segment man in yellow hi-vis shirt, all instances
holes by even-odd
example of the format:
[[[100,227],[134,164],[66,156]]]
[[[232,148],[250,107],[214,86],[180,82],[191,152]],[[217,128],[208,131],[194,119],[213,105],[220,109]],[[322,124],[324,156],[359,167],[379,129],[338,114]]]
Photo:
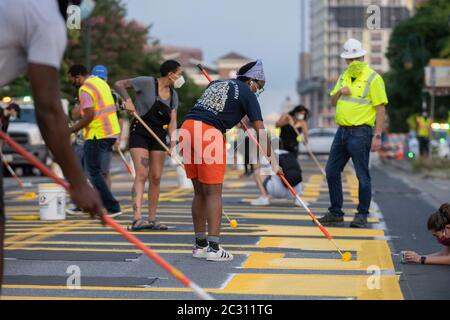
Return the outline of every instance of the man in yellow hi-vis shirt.
[[[429,155],[429,151],[431,132],[431,121],[429,117],[428,116],[427,112],[423,112],[422,115],[417,117],[417,136],[419,143],[420,156],[423,157],[428,157]]]
[[[122,214],[119,203],[112,194],[102,174],[101,160],[105,158],[105,154],[112,153],[112,149],[121,131],[117,115],[115,103],[109,86],[104,80],[98,77],[90,76],[86,68],[81,65],[73,65],[68,72],[72,84],[79,89],[79,99],[82,110],[82,119],[72,127],[73,134],[83,129],[83,134],[85,142],[84,147],[84,162],[90,181],[100,194],[104,205],[111,217],[116,217]]]
[[[359,200],[358,213],[351,224],[352,228],[367,228],[369,211],[372,194],[369,164],[370,152],[377,152],[381,147],[381,138],[385,117],[385,106],[388,102],[384,82],[381,76],[373,70],[364,61],[364,57],[367,53],[358,40],[351,39],[346,42],[341,57],[346,60],[348,67],[340,77],[331,95],[332,105],[336,107],[336,121],[339,127],[331,149],[326,171],[331,203],[328,214],[318,220],[324,225],[342,225],[344,221],[342,183],[341,174],[348,161],[352,159],[359,182]]]

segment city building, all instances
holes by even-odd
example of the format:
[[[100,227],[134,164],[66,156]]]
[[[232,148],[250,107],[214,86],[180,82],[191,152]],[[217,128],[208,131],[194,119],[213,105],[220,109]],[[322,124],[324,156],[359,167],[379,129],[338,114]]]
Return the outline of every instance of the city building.
[[[221,57],[216,60],[217,69],[220,79],[226,79],[235,78],[239,68],[248,63],[252,60],[239,54],[234,52],[231,52]]]
[[[204,75],[200,71],[197,65],[201,64],[205,69],[213,80],[235,78],[239,68],[252,60],[234,52],[231,52],[219,58],[214,62],[215,66],[212,66],[204,62],[203,52],[200,48],[195,48],[172,46],[158,46],[153,48],[153,50],[159,50],[164,60],[168,60],[170,59],[177,60],[182,66],[186,75],[196,84],[200,86],[204,86],[208,85],[208,81]]]
[[[335,127],[335,110],[331,107],[329,94],[341,74],[346,68],[345,61],[339,57],[346,39],[353,38],[360,40],[367,51],[366,61],[381,75],[389,70],[389,64],[385,55],[388,48],[390,36],[394,27],[404,20],[414,15],[419,1],[410,0],[309,0],[309,16],[305,17],[307,3],[302,6],[302,23],[300,63],[301,64],[300,75],[297,88],[300,96],[300,101],[311,109],[312,121],[311,126],[316,127]],[[309,28],[304,26],[305,21],[309,21]],[[305,28],[310,30],[305,33]]]

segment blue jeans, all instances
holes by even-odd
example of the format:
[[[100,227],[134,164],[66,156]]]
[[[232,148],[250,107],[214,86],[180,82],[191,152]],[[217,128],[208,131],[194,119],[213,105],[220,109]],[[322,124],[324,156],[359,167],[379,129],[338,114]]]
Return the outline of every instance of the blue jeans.
[[[117,139],[103,139],[97,140],[87,140],[84,145],[84,159],[85,169],[91,182],[102,198],[103,204],[109,213],[116,213],[121,211],[119,202],[113,196],[106,183],[102,174],[102,161],[108,154],[112,153],[112,148],[116,140]]]
[[[373,135],[373,131],[371,127],[344,128],[340,127],[338,130],[332,145],[329,158],[326,169],[327,179],[331,204],[329,212],[336,215],[343,216],[344,212],[342,211],[343,203],[343,195],[341,174],[350,158],[352,159],[359,182],[359,197],[358,214],[364,215],[368,215],[372,196],[371,179],[369,168],[369,160]]]
[[[104,176],[108,174],[109,174],[112,160],[112,152],[108,152],[106,153],[102,153],[101,156],[101,171]],[[85,170],[85,166],[84,159],[85,158],[84,153],[84,144],[82,145],[76,144],[74,147],[75,153],[80,162],[81,166],[82,166],[83,170]]]

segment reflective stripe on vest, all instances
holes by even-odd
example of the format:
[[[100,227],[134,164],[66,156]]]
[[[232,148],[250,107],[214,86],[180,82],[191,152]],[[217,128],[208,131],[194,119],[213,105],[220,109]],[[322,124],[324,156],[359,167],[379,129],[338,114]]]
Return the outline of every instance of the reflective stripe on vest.
[[[104,136],[108,136],[112,135],[113,131],[112,125],[110,120],[109,117],[110,115],[115,113],[116,109],[115,104],[114,104],[107,106],[105,104],[103,97],[95,86],[91,84],[86,82],[84,85],[88,88],[96,95],[98,103],[100,110],[96,110],[95,115],[95,119],[101,121],[104,131]]]
[[[86,129],[85,135],[85,139],[92,139],[93,137],[102,138],[114,135],[116,133],[120,133],[120,128],[117,117],[115,104],[112,99],[108,99],[107,97],[102,95],[100,91],[102,87],[98,87],[94,83],[90,83],[91,79],[88,79],[80,90],[84,87],[86,92],[94,96],[95,100],[94,108],[95,110],[95,118]],[[111,103],[107,105],[105,101],[105,97],[109,101],[111,101]],[[102,88],[105,90],[107,88]]]
[[[370,106],[372,105],[372,101],[367,99],[368,96],[370,92],[370,88],[373,81],[377,75],[377,72],[373,72],[369,78],[368,78],[366,86],[364,90],[364,93],[362,98],[358,98],[346,96],[342,96],[339,100],[356,103],[364,105],[368,105]],[[344,82],[343,76],[341,76],[340,84],[341,90],[343,87],[343,80]]]
[[[421,137],[429,137],[430,134],[429,129],[431,122],[430,118],[425,120],[423,117],[419,117],[418,122],[418,135]]]

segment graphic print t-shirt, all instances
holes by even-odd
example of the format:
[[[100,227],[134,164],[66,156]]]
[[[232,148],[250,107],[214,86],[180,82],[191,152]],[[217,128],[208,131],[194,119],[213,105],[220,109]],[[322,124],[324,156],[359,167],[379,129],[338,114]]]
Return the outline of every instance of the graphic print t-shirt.
[[[247,115],[250,121],[262,121],[263,119],[259,103],[255,95],[246,84],[238,80],[227,80],[225,81],[215,81],[210,84],[202,96],[187,115],[185,119],[190,119],[204,122],[215,127],[223,133],[235,126]]]

